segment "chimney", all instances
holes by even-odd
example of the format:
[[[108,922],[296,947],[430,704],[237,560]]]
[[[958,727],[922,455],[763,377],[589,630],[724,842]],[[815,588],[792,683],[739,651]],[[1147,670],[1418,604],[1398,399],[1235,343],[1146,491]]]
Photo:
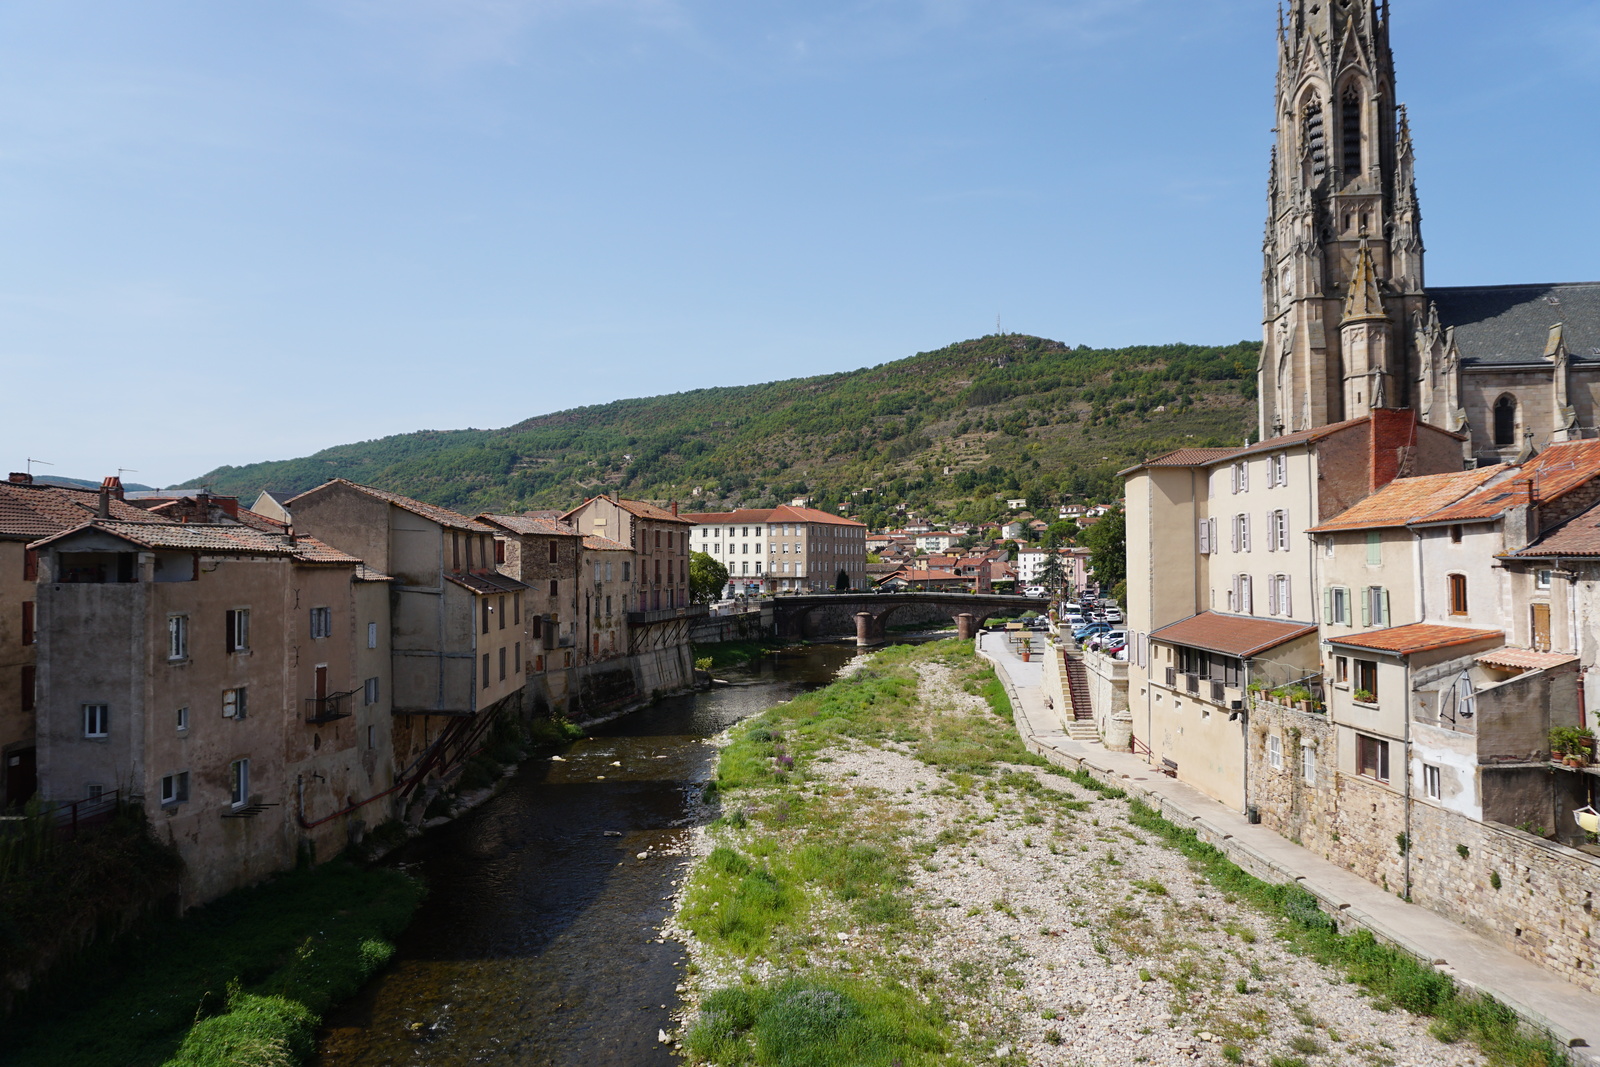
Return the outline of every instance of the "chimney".
[[[679,507],[678,502],[674,500],[671,503],[671,512],[674,517],[677,517],[679,512]]]
[[[113,475],[105,478],[102,483],[102,492],[108,493],[115,496],[116,499],[121,500],[125,499],[123,486],[119,476]]]
[[[23,472],[10,472],[8,480],[10,484],[30,485],[34,483],[31,474]]]
[[[98,518],[105,519],[110,519],[110,506],[111,492],[108,486],[103,483],[99,491],[97,514]]]
[[[613,503],[617,503],[620,500],[618,487],[613,487],[610,493],[610,496]]]

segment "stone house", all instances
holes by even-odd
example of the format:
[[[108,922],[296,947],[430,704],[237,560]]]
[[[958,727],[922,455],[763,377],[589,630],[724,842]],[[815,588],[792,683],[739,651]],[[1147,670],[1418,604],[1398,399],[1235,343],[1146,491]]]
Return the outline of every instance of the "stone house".
[[[598,496],[563,514],[560,518],[586,536],[597,536],[627,546],[637,553],[637,612],[671,611],[689,606],[688,561],[690,550],[690,533],[696,524],[692,519],[679,516],[677,504],[673,503],[669,510],[645,502],[612,496]]]
[[[310,533],[391,577],[391,646],[395,752],[404,765],[421,759],[445,767],[502,711],[520,708],[528,625],[524,617],[526,584],[497,570],[495,528],[456,512],[384,490],[337,478],[288,501],[294,530]]]
[[[530,676],[577,667],[580,648],[580,576],[583,566],[583,536],[573,527],[552,517],[487,514],[477,515],[477,520],[495,530],[497,570],[526,585],[524,609],[527,640],[524,671]]]
[[[33,541],[79,526],[101,514],[128,522],[168,522],[125,503],[119,478],[107,478],[100,491],[35,484],[27,473],[12,473],[6,483],[0,483],[0,811],[21,807],[35,794],[37,782],[37,755],[35,739],[37,648],[37,553],[28,547]]]
[[[190,907],[308,858],[327,858],[387,814],[386,796],[395,784],[389,734],[386,579],[349,555],[310,538],[265,533],[236,525],[170,524],[98,519],[34,543],[39,569],[38,727],[40,792],[48,800],[67,801],[116,793],[142,805],[157,834],[174,843],[185,862],[181,904]]]

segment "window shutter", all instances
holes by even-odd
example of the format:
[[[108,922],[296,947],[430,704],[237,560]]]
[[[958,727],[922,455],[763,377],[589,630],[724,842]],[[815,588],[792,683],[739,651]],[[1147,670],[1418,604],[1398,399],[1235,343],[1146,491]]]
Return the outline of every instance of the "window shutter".
[[[1292,616],[1291,595],[1292,580],[1287,574],[1281,577],[1282,585],[1279,599],[1281,613],[1286,616]]]
[[[1323,612],[1323,622],[1328,623],[1336,621],[1333,616],[1333,589],[1330,587],[1325,587],[1324,591]]]
[[[1268,613],[1274,615],[1278,614],[1277,587],[1276,576],[1269,577],[1268,592]]]
[[[1250,523],[1250,516],[1246,514],[1241,517],[1242,523],[1242,545],[1243,551],[1248,552],[1251,550]]]
[[[1231,523],[1231,543],[1232,551],[1236,553],[1240,551],[1241,547],[1241,531],[1242,529],[1241,516],[1235,515]]]
[[[1381,625],[1386,626],[1390,626],[1390,603],[1389,592],[1385,589],[1380,590],[1381,596],[1381,604],[1382,620]]]
[[[1251,576],[1247,575],[1241,576],[1243,607],[1244,614],[1253,614],[1253,582]]]
[[[1200,519],[1198,526],[1199,550],[1202,555],[1211,553],[1210,544],[1208,520]]]
[[[1363,627],[1371,625],[1371,598],[1370,589],[1364,591],[1364,595],[1362,601],[1361,624]]]
[[[1267,548],[1269,552],[1276,551],[1277,543],[1277,517],[1278,513],[1275,511],[1268,511],[1268,528],[1267,532],[1268,542]]]
[[[1377,530],[1367,532],[1367,563],[1371,566],[1381,565],[1381,550],[1380,535]]]

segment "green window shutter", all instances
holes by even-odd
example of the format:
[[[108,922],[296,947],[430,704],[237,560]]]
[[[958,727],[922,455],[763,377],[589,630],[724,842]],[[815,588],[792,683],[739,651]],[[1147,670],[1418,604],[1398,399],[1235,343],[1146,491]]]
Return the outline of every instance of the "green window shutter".
[[[1364,594],[1362,598],[1362,605],[1361,618],[1363,626],[1369,626],[1372,622],[1370,615],[1371,599],[1370,590],[1363,590]]]
[[[1387,626],[1391,625],[1390,603],[1389,592],[1385,588],[1382,592],[1382,625]]]
[[[1323,609],[1323,622],[1326,623],[1332,621],[1332,614],[1333,592],[1332,587],[1324,588]]]
[[[1348,587],[1341,587],[1343,591],[1344,604],[1342,621],[1345,626],[1354,626],[1353,591]]]
[[[1376,566],[1381,564],[1381,544],[1379,531],[1373,530],[1367,532],[1367,561],[1368,565]]]

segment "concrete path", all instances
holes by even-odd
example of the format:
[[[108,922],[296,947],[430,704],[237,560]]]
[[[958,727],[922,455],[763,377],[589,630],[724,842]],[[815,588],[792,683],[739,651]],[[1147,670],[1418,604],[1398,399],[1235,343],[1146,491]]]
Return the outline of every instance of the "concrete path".
[[[1000,634],[979,634],[978,652],[994,664],[1011,698],[1018,728],[1027,747],[1059,765],[1091,771],[1144,800],[1176,824],[1193,826],[1201,836],[1251,873],[1273,882],[1297,881],[1320,899],[1344,928],[1351,923],[1436,965],[1462,986],[1496,998],[1570,1047],[1573,1064],[1600,1067],[1600,997],[1582,990],[1515,953],[1427,909],[1414,905],[1319,857],[1199,792],[1193,787],[1155,772],[1142,758],[1069,739],[1058,714],[1046,705],[1038,663],[1023,664]]]

